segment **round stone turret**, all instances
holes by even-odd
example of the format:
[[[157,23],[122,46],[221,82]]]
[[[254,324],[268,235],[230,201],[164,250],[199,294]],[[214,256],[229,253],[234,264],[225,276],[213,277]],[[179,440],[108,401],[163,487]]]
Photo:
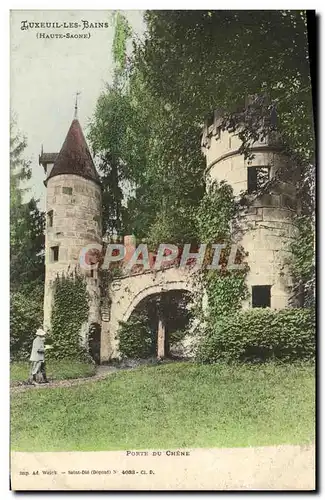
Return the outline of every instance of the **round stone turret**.
[[[52,300],[54,291],[53,286],[56,276],[74,270],[79,264],[80,249],[91,243],[102,243],[101,196],[101,188],[96,170],[79,123],[75,118],[72,123],[63,146],[54,163],[45,182],[47,189],[46,214],[45,266],[46,270],[44,308],[44,326],[49,329],[51,321]],[[80,270],[86,275],[89,292],[91,296],[89,322],[100,323],[100,309],[98,276],[95,271]]]
[[[253,144],[251,148],[252,158],[245,159],[244,155],[240,151],[241,142],[237,133],[231,133],[221,128],[222,118],[215,112],[212,120],[205,124],[201,142],[202,150],[206,157],[207,170],[206,168],[207,183],[225,181],[232,186],[235,196],[240,198],[244,192],[248,203],[248,208],[243,211],[241,218],[241,229],[233,238],[249,253],[245,260],[250,268],[247,278],[247,283],[250,293],[250,298],[243,306],[282,308],[289,306],[292,293],[292,281],[287,263],[290,257],[289,244],[295,236],[295,228],[293,224],[293,218],[297,211],[296,192],[294,183],[285,182],[275,179],[278,169],[290,165],[290,160],[276,142],[267,138]],[[258,194],[260,188],[271,179],[275,180],[263,194]]]

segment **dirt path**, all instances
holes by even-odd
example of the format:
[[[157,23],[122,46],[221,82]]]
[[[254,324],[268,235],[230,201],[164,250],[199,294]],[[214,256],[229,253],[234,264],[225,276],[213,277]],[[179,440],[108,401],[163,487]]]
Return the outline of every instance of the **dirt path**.
[[[63,387],[61,388],[71,387],[87,383],[89,383],[105,379],[110,375],[119,371],[129,369],[131,368],[117,368],[113,366],[108,366],[102,365],[97,367],[96,374],[92,376],[74,379],[52,381],[48,384],[29,385],[24,382],[13,382],[11,385],[11,393],[24,392],[30,390],[46,389],[54,388]]]
[[[100,365],[96,367],[96,373],[92,376],[73,379],[57,380],[52,381],[48,384],[30,385],[25,382],[11,381],[10,388],[11,393],[24,392],[29,390],[64,387],[71,387],[87,383],[91,383],[99,380],[103,380],[113,373],[120,371],[132,370],[140,367],[146,365],[168,364],[174,361],[166,360],[158,362],[150,359],[148,360],[141,360],[129,361],[124,364],[117,367],[112,365]]]

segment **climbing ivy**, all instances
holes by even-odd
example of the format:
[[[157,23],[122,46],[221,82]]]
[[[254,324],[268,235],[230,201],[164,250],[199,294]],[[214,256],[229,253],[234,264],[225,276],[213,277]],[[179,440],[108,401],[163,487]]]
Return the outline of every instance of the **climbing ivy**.
[[[248,292],[245,281],[248,270],[247,266],[240,270],[229,270],[226,265],[228,260],[234,225],[239,208],[234,196],[232,187],[224,181],[219,183],[215,181],[209,187],[201,202],[197,215],[197,223],[200,240],[210,245],[210,255],[211,253],[211,244],[221,243],[226,245],[225,249],[221,252],[220,261],[221,268],[214,270],[203,269],[200,276],[202,285],[206,292],[208,301],[208,314],[204,313],[203,309],[198,307],[199,315],[203,315],[206,322],[210,325],[214,324],[218,319],[239,309],[242,301],[247,298]],[[235,262],[241,263],[244,255],[244,251],[240,251],[237,256]]]
[[[218,243],[223,243],[230,240],[231,222],[236,213],[236,204],[232,187],[224,181],[219,182],[215,181],[207,188],[207,191],[203,197],[197,211],[196,218],[199,238],[201,242],[213,244]]]
[[[146,315],[138,313],[134,313],[127,322],[121,322],[116,337],[119,341],[119,351],[122,358],[144,359],[155,354],[156,344],[155,332],[152,332],[150,328],[148,318]]]
[[[299,298],[300,305],[311,306],[314,304],[315,296],[315,237],[314,224],[310,217],[305,215],[301,215],[296,217],[294,222],[297,233],[295,238],[290,244],[290,248],[291,256],[289,260],[289,264],[294,284],[294,296]]]
[[[224,271],[215,270],[206,272],[204,278],[209,305],[208,314],[209,320],[213,323],[220,318],[233,313],[240,309],[241,302],[248,297],[248,290],[245,283],[247,271],[245,268],[244,270]]]
[[[87,320],[89,311],[88,296],[85,278],[76,272],[68,275],[57,276],[54,285],[54,300],[51,319],[51,331],[48,338],[48,342],[52,345],[53,349],[49,350],[49,357],[56,359],[70,358],[77,359],[88,359],[86,349],[82,344],[80,335],[82,327]]]
[[[132,32],[131,28],[125,16],[118,11],[115,15],[115,32],[113,41],[113,45],[112,49],[114,61],[116,66],[116,71],[121,71],[125,68],[126,60],[126,48],[127,42]]]

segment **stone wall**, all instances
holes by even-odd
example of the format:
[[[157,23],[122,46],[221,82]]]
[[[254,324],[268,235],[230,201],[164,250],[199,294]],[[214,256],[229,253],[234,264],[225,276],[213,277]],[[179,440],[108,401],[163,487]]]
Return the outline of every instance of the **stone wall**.
[[[289,247],[290,242],[295,235],[295,229],[291,221],[292,213],[284,209],[277,208],[261,207],[258,208],[252,207],[242,223],[244,229],[241,243],[248,254],[245,260],[248,264],[250,268],[246,281],[250,292],[255,285],[271,285],[271,308],[278,309],[288,307],[291,295],[292,282],[287,262],[290,256]],[[252,307],[251,298],[242,305],[245,307]]]

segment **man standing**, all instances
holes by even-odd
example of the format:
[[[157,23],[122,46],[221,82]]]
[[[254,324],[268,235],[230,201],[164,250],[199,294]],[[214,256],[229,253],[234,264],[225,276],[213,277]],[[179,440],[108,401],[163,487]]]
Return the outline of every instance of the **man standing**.
[[[37,381],[36,376],[37,378],[38,373],[42,375],[42,383],[49,383],[46,376],[45,365],[45,350],[47,346],[44,345],[44,338],[46,334],[43,329],[38,329],[36,332],[36,337],[33,342],[32,350],[30,358],[31,364],[30,380],[34,385]]]

